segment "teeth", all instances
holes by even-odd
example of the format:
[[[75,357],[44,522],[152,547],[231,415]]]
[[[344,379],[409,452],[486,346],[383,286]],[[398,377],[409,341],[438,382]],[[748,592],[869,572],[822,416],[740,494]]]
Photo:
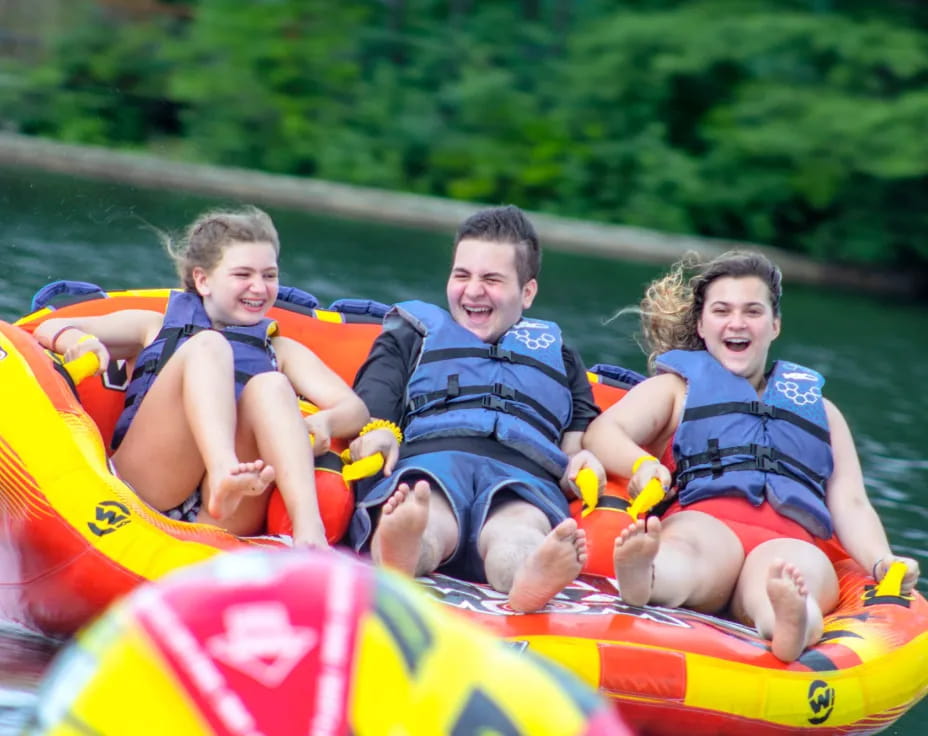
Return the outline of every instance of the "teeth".
[[[253,307],[259,307],[263,305],[263,300],[251,300],[243,299],[242,302],[248,306]]]
[[[491,309],[488,307],[465,307],[465,310],[472,313],[488,313]]]

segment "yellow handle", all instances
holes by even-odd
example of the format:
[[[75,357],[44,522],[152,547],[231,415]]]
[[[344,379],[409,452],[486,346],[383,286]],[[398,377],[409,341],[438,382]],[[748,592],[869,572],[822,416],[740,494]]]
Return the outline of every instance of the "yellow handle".
[[[384,456],[379,452],[356,461],[350,462],[350,454],[347,449],[341,456],[346,463],[342,470],[343,479],[347,482],[351,482],[374,475],[381,470],[384,464]]]
[[[888,569],[881,581],[877,584],[876,596],[900,596],[902,583],[906,572],[906,566],[904,562],[897,561],[890,564]]]
[[[299,405],[301,412],[304,416],[313,414],[319,411],[319,407],[312,403],[302,398],[298,399]]]
[[[596,508],[599,498],[599,480],[594,470],[585,466],[578,473],[575,482],[578,488],[583,505],[581,516],[586,516]]]
[[[655,477],[649,481],[627,509],[628,514],[634,519],[637,520],[640,514],[647,512],[663,500],[665,494],[664,489],[659,479]]]
[[[77,358],[62,365],[70,376],[75,385],[79,384],[84,379],[97,373],[100,366],[99,357],[93,352],[86,352]]]

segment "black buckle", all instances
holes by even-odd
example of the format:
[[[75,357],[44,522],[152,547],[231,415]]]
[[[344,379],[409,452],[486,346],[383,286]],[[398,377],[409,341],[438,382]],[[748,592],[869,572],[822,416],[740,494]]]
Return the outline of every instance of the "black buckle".
[[[512,353],[510,350],[501,348],[497,345],[490,345],[488,352],[488,356],[492,359],[501,360],[509,362],[512,362]]]
[[[502,383],[494,383],[492,387],[492,392],[494,395],[507,400],[511,400],[515,398],[515,389]]]
[[[780,461],[773,457],[773,452],[772,448],[765,446],[759,446],[752,443],[751,448],[752,453],[756,459],[757,463],[757,469],[766,472],[779,472],[780,465]]]
[[[480,406],[485,409],[503,412],[505,413],[507,409],[507,403],[502,399],[494,395],[484,395],[480,401]]]
[[[200,331],[200,327],[196,325],[192,324],[186,324],[181,328],[180,332],[180,336],[188,338]]]
[[[775,408],[762,402],[754,401],[749,404],[751,414],[756,416],[765,417],[775,417]]]

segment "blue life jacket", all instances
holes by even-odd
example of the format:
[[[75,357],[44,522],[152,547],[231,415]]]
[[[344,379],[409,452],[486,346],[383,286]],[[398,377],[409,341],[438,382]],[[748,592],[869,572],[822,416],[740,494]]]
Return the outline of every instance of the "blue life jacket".
[[[778,360],[770,373],[761,401],[749,381],[732,373],[706,351],[673,350],[658,357],[658,370],[676,373],[688,381],[684,414],[675,435],[673,449],[677,465],[678,497],[682,505],[717,496],[742,495],[757,507],[766,499],[782,515],[797,522],[814,535],[825,539],[833,535],[833,523],[825,502],[826,483],[834,470],[829,428],[822,396],[823,377],[815,371],[793,363]]]
[[[493,437],[502,444],[519,452],[560,479],[567,466],[567,457],[560,447],[561,436],[572,418],[573,402],[562,354],[563,343],[559,327],[554,323],[524,318],[508,330],[496,344],[488,344],[457,323],[445,309],[419,301],[409,301],[397,305],[385,318],[385,328],[389,329],[392,320],[402,319],[408,322],[423,336],[422,347],[407,388],[405,439],[410,442],[441,437]]]
[[[114,450],[119,446],[144,396],[170,357],[185,341],[198,332],[213,328],[200,296],[194,293],[174,291],[170,293],[162,328],[155,340],[143,349],[136,358],[136,364],[127,391],[124,408],[117,421],[111,445]],[[233,350],[235,373],[235,395],[237,400],[248,380],[256,374],[276,370],[278,365],[269,339],[277,332],[276,322],[268,318],[264,318],[254,325],[225,327],[220,332],[228,339]]]

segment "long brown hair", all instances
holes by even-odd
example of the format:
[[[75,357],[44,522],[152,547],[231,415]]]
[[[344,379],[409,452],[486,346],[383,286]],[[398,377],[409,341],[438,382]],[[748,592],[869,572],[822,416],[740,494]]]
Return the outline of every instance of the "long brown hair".
[[[779,268],[764,255],[755,251],[733,250],[724,253],[704,263],[696,253],[688,253],[673,265],[668,273],[652,282],[647,288],[640,305],[642,349],[648,354],[648,368],[653,373],[656,356],[673,349],[695,350],[704,349],[705,345],[697,330],[697,323],[705,303],[706,292],[710,284],[719,278],[756,276],[766,283],[774,318],[779,316],[782,291],[782,276]]]

